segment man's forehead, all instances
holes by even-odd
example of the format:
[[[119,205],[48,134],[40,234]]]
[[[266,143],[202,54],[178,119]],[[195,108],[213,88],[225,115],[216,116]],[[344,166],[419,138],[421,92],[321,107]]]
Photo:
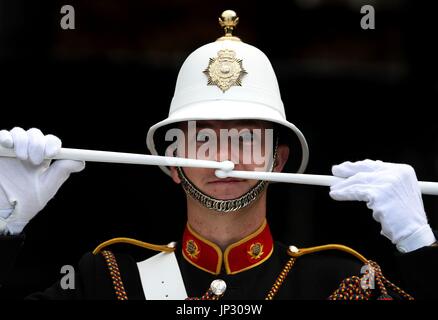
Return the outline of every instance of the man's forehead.
[[[218,129],[225,128],[223,129],[238,128],[260,128],[262,129],[267,128],[271,128],[272,126],[271,122],[260,120],[244,119],[242,120],[200,120],[196,121],[196,128],[201,129],[205,128]],[[189,122],[189,121],[181,123],[182,127],[186,128]]]

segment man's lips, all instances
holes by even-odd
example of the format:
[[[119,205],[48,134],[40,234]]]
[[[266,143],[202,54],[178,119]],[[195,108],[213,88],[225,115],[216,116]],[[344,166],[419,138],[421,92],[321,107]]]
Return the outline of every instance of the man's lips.
[[[226,183],[234,183],[241,182],[245,181],[241,179],[229,178],[225,178],[223,179],[214,180],[207,183],[209,183],[209,184]]]

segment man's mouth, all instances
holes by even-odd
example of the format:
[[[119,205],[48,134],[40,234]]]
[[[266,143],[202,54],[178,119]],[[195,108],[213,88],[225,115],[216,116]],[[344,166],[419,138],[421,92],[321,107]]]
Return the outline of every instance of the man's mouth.
[[[229,178],[223,178],[225,179],[221,179],[210,181],[209,184],[213,184],[226,183],[231,183],[229,184],[234,183],[242,182],[245,180],[241,179]]]

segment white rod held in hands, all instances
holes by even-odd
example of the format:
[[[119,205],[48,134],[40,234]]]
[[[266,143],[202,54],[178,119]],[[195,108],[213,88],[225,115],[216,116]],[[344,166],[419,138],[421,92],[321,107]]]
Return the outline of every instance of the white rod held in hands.
[[[220,178],[228,178],[226,177],[241,179],[263,180],[267,181],[313,185],[324,186],[330,186],[345,179],[343,178],[327,175],[300,174],[290,173],[268,172],[248,171],[236,171],[216,170],[215,175]],[[431,182],[419,181],[419,184],[422,194],[433,195],[438,195],[438,182]]]
[[[216,169],[216,176],[223,178],[227,177],[245,179],[262,180],[276,182],[292,183],[325,186],[330,186],[339,181],[344,180],[342,178],[326,175],[299,174],[289,173],[246,171],[234,171],[234,164],[230,161],[226,161],[220,162],[208,160],[199,160],[184,158],[138,154],[114,152],[80,149],[62,148],[56,156],[50,159],[60,159],[77,160],[89,162],[100,162],[113,163],[134,164],[149,165],[170,166],[191,167]],[[430,182],[420,181],[419,183],[422,194],[434,195],[438,195],[438,182]],[[0,157],[17,157],[13,149],[5,148],[0,146]]]
[[[207,160],[197,160],[185,158],[171,157],[150,155],[126,153],[91,150],[65,148],[61,148],[60,152],[54,157],[49,159],[58,159],[77,160],[89,162],[98,162],[115,163],[149,165],[170,166],[192,167],[218,169],[221,169],[227,171],[232,170],[234,166],[233,162],[229,161],[220,162]],[[5,148],[0,146],[0,156],[5,157],[17,157],[13,149]]]

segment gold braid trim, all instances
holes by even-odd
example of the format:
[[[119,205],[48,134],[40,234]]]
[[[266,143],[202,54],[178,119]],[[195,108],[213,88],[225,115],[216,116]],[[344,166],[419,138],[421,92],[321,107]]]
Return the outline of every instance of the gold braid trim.
[[[273,300],[293,266],[297,258],[304,255],[329,250],[339,250],[351,254],[370,268],[362,277],[354,276],[344,279],[337,290],[332,293],[328,298],[330,300],[369,300],[372,295],[371,288],[367,287],[363,288],[364,284],[369,286],[369,281],[370,277],[374,278],[375,282],[380,293],[376,300],[394,300],[388,293],[387,287],[399,295],[403,299],[413,300],[413,297],[385,278],[382,273],[380,266],[375,262],[367,259],[356,251],[346,246],[337,244],[331,244],[327,245],[319,246],[308,248],[298,249],[290,246],[287,253],[291,257],[283,268],[265,299],[268,300]]]
[[[288,253],[289,255],[296,258],[307,254],[314,253],[322,251],[331,250],[337,250],[345,252],[350,254],[354,256],[359,259],[359,260],[365,264],[367,264],[369,260],[367,259],[362,255],[353,249],[343,245],[337,244],[327,244],[329,245],[325,245],[308,248],[302,248],[297,250],[299,251],[295,252],[292,252],[289,248]]]
[[[325,245],[308,248],[297,249],[292,251],[290,246],[287,252],[291,257],[285,265],[276,280],[264,300],[273,300],[276,295],[281,287],[286,278],[293,266],[297,258],[302,256],[308,254],[329,250],[337,250],[346,252],[354,256],[365,264],[369,264],[369,260],[356,251],[346,246],[337,244],[328,244],[330,245]]]
[[[93,250],[93,254],[96,255],[104,248],[110,245],[118,243],[125,243],[130,244],[144,248],[156,251],[167,252],[172,252],[176,251],[174,245],[170,244],[166,245],[157,245],[137,240],[131,238],[121,237],[117,237],[119,238],[114,238],[104,242],[99,245]]]
[[[271,289],[265,298],[265,300],[273,300],[273,299],[277,293],[287,276],[289,272],[292,268],[296,260],[297,259],[293,257],[288,260],[288,261],[281,272]]]
[[[128,297],[123,284],[120,273],[118,265],[116,259],[114,255],[111,251],[107,250],[103,250],[101,253],[105,260],[107,264],[112,281],[116,296],[117,300],[128,300]]]
[[[400,298],[408,300],[415,300],[412,296],[385,278],[379,265],[375,262],[370,260],[368,263],[369,268],[364,275],[360,278],[356,276],[344,279],[339,286],[328,298],[328,300],[370,300],[373,293],[371,289],[377,289],[380,293],[377,297],[376,295],[377,300],[393,300],[392,296],[388,294],[387,287],[400,296]],[[370,286],[370,277],[372,282],[376,284],[375,288]]]

